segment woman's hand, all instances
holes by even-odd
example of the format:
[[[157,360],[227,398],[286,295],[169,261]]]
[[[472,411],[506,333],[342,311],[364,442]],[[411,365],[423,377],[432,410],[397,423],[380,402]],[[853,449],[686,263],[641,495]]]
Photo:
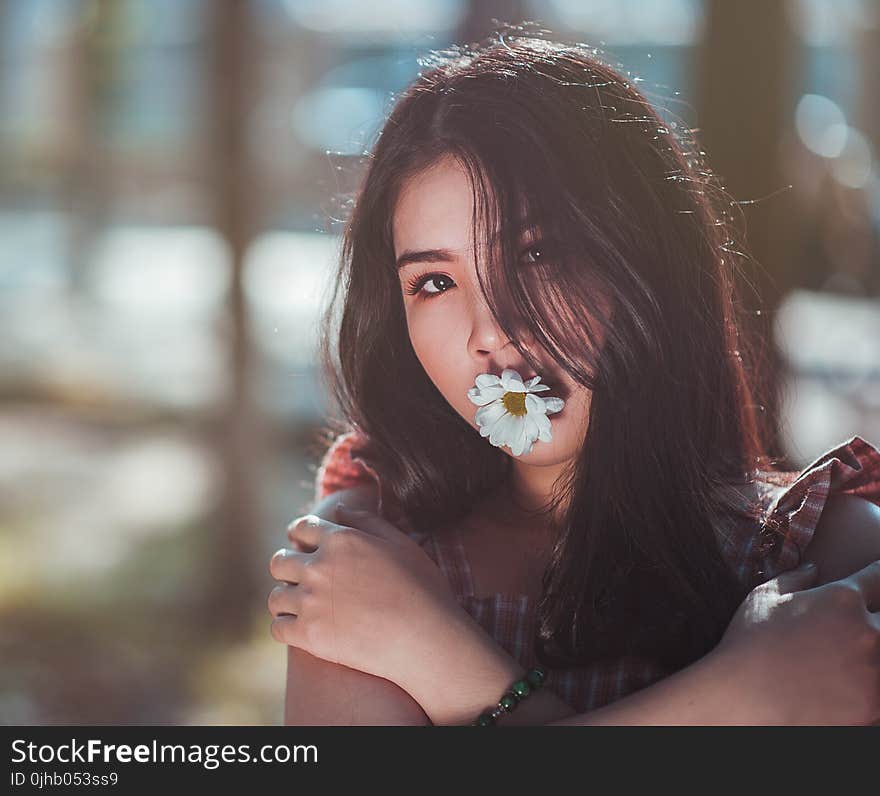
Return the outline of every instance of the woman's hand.
[[[337,510],[337,519],[347,524],[336,524],[312,514],[296,518],[288,528],[288,536],[297,549],[282,548],[271,557],[270,574],[283,583],[270,593],[267,606],[274,618],[271,629],[274,639],[302,649],[315,656],[391,680],[405,689],[414,668],[427,666],[440,645],[455,643],[452,637],[462,629],[464,613],[443,574],[417,543],[386,520],[372,512]]]
[[[754,696],[754,703],[745,706],[757,718],[763,705],[768,706],[767,722],[777,724],[870,724],[880,721],[880,615],[871,612],[880,609],[880,562],[875,562],[849,577],[809,589],[818,572],[801,569],[788,572],[754,589],[739,608],[713,654],[732,657],[730,671],[735,672],[742,686],[740,693]]]

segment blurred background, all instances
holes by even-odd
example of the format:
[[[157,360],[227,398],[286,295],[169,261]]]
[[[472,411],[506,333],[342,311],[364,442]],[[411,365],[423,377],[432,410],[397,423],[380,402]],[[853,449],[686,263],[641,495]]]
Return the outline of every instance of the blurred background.
[[[533,20],[558,35],[599,47],[618,68],[634,77],[671,123],[696,127],[710,162],[744,210],[750,250],[761,264],[753,273],[755,323],[765,330],[775,356],[779,398],[766,408],[779,422],[778,452],[796,469],[854,433],[880,443],[880,1],[864,0],[3,0],[0,4],[0,676],[0,724],[276,724],[281,722],[286,651],[270,637],[268,557],[285,542],[285,525],[309,507],[320,450],[314,440],[330,409],[315,370],[315,322],[337,246],[346,197],[358,184],[362,160],[394,98],[419,71],[418,56],[429,49],[481,39],[500,21]]]

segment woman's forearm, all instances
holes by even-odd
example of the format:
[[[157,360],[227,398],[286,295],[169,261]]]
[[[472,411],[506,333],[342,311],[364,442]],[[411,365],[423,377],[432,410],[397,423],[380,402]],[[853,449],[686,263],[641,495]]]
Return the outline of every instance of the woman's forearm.
[[[463,725],[472,723],[484,709],[494,706],[510,685],[525,674],[522,665],[513,657],[469,615],[462,610],[459,616],[441,630],[432,634],[432,644],[426,645],[424,655],[406,660],[406,674],[398,683],[423,709],[434,725]],[[509,714],[502,716],[497,723],[505,725],[536,725],[575,715],[577,711],[548,689],[539,689]]]
[[[755,697],[748,687],[748,678],[736,661],[718,652],[711,652],[691,665],[650,686],[596,710],[580,713],[547,687],[539,689],[518,705],[514,711],[499,718],[498,726],[535,725],[675,725],[771,724],[777,721],[768,705]],[[474,621],[465,619],[459,628],[460,635],[450,634],[446,648],[457,652],[444,659],[434,655],[434,664],[425,662],[402,687],[412,695],[435,725],[469,724],[485,709],[494,705],[511,683],[523,675],[523,667]]]
[[[294,647],[288,647],[287,681],[285,697],[284,724],[300,726],[333,725],[369,725],[423,726],[430,723],[424,712],[412,698],[395,684],[385,679],[314,657],[304,651]]]
[[[732,661],[717,653],[711,652],[691,665],[647,687],[596,710],[555,719],[543,723],[551,726],[566,725],[754,725],[779,723],[767,704],[756,698]]]

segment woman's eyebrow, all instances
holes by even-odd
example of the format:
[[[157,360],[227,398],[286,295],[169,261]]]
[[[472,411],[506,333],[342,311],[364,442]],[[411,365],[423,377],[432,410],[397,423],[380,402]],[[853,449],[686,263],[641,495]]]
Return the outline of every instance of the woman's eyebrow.
[[[457,256],[452,250],[446,249],[429,249],[427,250],[412,250],[404,251],[396,260],[396,266],[398,271],[407,265],[420,262],[430,263],[449,262],[453,262],[457,260]],[[526,218],[521,222],[520,229],[520,234],[523,235],[530,229],[536,226],[534,222],[531,218]]]
[[[454,252],[448,249],[430,249],[419,251],[406,251],[399,256],[396,261],[397,271],[409,264],[420,262],[438,263],[439,262],[454,262],[457,258]]]

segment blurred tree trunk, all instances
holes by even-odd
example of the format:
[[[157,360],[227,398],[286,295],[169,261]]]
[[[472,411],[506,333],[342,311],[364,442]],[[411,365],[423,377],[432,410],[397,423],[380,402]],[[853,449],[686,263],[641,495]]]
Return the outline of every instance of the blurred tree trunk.
[[[781,145],[793,118],[796,97],[791,76],[795,71],[796,41],[786,15],[786,0],[705,0],[706,26],[698,60],[697,97],[700,142],[707,153],[709,165],[720,177],[732,199],[741,202],[745,220],[747,252],[756,259],[742,261],[743,280],[739,291],[752,328],[747,330],[765,340],[766,361],[756,374],[765,387],[761,400],[771,455],[783,455],[778,430],[779,376],[782,365],[772,339],[772,319],[778,303],[792,283],[791,274],[795,207],[788,174],[784,173]]]
[[[858,125],[870,139],[876,153],[880,148],[880,103],[876,100],[880,94],[880,4],[869,4],[865,9],[866,25],[858,34],[859,73],[861,78],[859,116]]]
[[[96,239],[106,225],[109,206],[112,202],[114,169],[109,127],[113,117],[114,96],[120,76],[125,40],[124,6],[111,0],[98,0],[93,3],[87,20],[77,24],[67,53],[69,73],[65,75],[70,96],[70,114],[64,158],[65,164],[60,191],[63,204],[69,215],[67,255],[69,259],[68,286],[72,293],[84,292],[88,282],[88,267],[92,261]]]
[[[865,27],[858,33],[859,74],[861,78],[857,126],[862,130],[870,142],[875,156],[875,170],[877,153],[880,153],[880,102],[876,101],[880,93],[880,4],[874,3],[865,8],[864,12],[867,20]],[[868,280],[868,289],[873,296],[880,296],[880,241],[876,224],[873,227],[874,240],[872,248],[874,255]]]
[[[255,559],[260,548],[260,504],[258,492],[262,443],[254,397],[256,363],[250,332],[250,324],[243,286],[243,258],[256,229],[256,193],[247,144],[247,129],[253,92],[253,40],[249,4],[244,0],[220,0],[207,4],[211,112],[206,138],[210,145],[209,170],[216,228],[228,244],[231,274],[224,330],[228,346],[229,395],[217,432],[217,444],[224,471],[224,487],[215,528],[218,533],[207,554],[213,565],[209,594],[212,629],[225,635],[236,636],[245,633],[266,596],[259,591],[265,566]]]

